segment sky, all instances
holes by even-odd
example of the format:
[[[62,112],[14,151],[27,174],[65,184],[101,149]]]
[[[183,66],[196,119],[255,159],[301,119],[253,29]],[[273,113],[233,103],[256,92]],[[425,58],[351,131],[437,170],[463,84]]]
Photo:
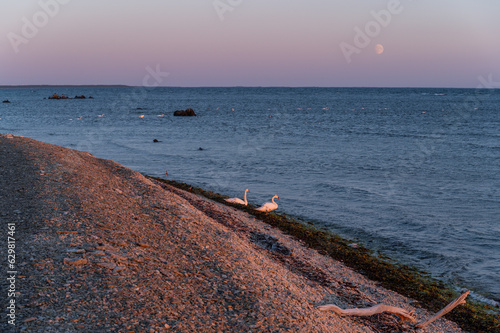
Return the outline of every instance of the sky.
[[[2,0],[0,14],[0,85],[63,84],[121,84],[139,86],[310,86],[333,87],[466,87],[475,88],[488,85],[485,80],[500,87],[500,1],[493,0],[285,0],[28,0]]]

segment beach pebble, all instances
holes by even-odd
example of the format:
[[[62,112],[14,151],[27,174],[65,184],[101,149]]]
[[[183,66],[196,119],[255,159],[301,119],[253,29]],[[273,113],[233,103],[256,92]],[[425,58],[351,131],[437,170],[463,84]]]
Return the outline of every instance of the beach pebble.
[[[97,265],[111,270],[114,269],[117,265],[113,262],[100,262],[98,263],[97,264]]]
[[[68,249],[67,252],[70,253],[74,253],[79,254],[87,252],[84,250],[86,249],[82,249],[77,248],[73,249]]]
[[[78,266],[85,265],[88,263],[87,259],[83,258],[78,258],[74,259],[68,258],[64,258],[63,262],[66,264],[74,266]]]
[[[112,270],[117,273],[122,271],[126,269],[126,267],[124,266],[117,266]]]

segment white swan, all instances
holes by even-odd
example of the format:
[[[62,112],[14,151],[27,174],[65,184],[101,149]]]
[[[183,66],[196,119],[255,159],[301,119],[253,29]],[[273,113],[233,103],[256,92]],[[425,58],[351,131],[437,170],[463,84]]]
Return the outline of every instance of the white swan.
[[[233,203],[241,204],[246,206],[247,204],[248,206],[247,196],[247,192],[250,192],[249,189],[246,189],[244,195],[244,200],[238,199],[240,198],[232,198],[224,199],[226,202]]]
[[[278,204],[274,202],[274,200],[275,198],[279,200],[279,199],[278,195],[274,195],[272,199],[272,202],[268,202],[264,203],[261,207],[257,208],[256,210],[264,212],[269,212],[274,210],[278,208]]]

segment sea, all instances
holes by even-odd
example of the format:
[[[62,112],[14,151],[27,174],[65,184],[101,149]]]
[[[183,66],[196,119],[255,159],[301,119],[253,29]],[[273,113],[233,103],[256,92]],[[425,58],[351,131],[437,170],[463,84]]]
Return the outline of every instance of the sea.
[[[500,300],[500,90],[488,89],[408,88],[366,88],[210,87],[192,88],[170,87],[29,87],[0,89],[0,99],[11,103],[0,103],[0,133],[11,133],[74,149],[87,151],[100,158],[111,159],[144,174],[184,182],[232,197],[242,197],[247,187],[249,202],[256,205],[269,201],[274,194],[279,195],[277,212],[297,217],[372,250],[378,255],[412,266],[460,289],[471,289],[476,296],[494,304]],[[197,117],[173,117],[173,111],[192,108]],[[49,99],[54,93],[71,97],[67,99]],[[73,98],[83,95],[85,99]]]

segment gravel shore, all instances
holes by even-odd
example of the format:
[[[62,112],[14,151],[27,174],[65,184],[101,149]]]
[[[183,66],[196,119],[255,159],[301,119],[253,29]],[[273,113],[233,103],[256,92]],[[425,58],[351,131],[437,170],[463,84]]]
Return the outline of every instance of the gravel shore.
[[[44,143],[23,137],[0,134],[0,217],[2,229],[2,315],[0,331],[9,332],[462,332],[457,325],[442,318],[424,329],[417,330],[390,314],[381,314],[368,317],[341,317],[332,312],[320,312],[316,306],[332,303],[344,308],[367,307],[382,303],[413,311],[418,321],[432,315],[418,306],[417,302],[381,287],[340,263],[303,246],[296,240],[241,211],[152,180],[113,161],[96,158],[90,154]],[[8,242],[8,226],[15,226],[15,249]],[[13,266],[7,261],[9,248],[16,252]],[[14,320],[8,307],[13,299],[15,303]]]

